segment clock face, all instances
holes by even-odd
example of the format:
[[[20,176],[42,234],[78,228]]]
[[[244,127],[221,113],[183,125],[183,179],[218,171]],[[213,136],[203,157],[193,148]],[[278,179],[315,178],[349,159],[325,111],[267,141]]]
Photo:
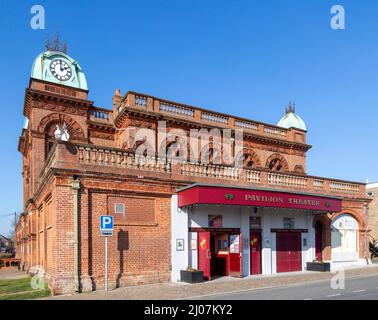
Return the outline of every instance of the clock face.
[[[50,64],[50,70],[53,76],[59,80],[61,81],[65,81],[69,80],[72,76],[72,72],[71,68],[67,62],[61,59],[54,59]]]

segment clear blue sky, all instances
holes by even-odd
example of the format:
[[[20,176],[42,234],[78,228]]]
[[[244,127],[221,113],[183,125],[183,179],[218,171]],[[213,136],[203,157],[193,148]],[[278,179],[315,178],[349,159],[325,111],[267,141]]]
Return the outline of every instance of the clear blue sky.
[[[25,89],[28,84],[33,59],[43,50],[47,35],[53,36],[57,30],[68,43],[69,54],[80,63],[86,74],[92,100],[99,106],[111,108],[111,99],[115,89],[140,91],[161,97],[275,124],[280,119],[289,100],[295,100],[298,114],[305,120],[309,131],[308,142],[314,146],[308,153],[308,174],[360,181],[378,181],[377,163],[378,73],[378,1],[305,0],[263,0],[233,1],[211,0],[118,1],[29,1],[0,0],[0,47],[1,71],[0,84],[2,123],[0,130],[2,141],[1,160],[3,167],[0,172],[0,233],[8,234],[11,220],[1,216],[22,208],[21,156],[16,150],[23,123],[22,109]],[[330,29],[331,5],[344,4],[346,12],[346,30],[338,31]],[[30,28],[30,10],[33,4],[42,4],[46,11],[46,29],[37,31]]]

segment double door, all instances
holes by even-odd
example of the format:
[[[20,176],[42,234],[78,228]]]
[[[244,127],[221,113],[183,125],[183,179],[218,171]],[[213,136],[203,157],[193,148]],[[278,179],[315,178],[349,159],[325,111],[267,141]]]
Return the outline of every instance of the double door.
[[[277,272],[287,272],[300,271],[302,270],[301,243],[301,232],[280,232],[276,234],[276,252],[277,268]]]

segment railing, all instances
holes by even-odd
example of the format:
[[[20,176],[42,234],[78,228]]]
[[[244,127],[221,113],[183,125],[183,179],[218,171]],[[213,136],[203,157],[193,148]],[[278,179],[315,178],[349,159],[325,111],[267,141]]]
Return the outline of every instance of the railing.
[[[230,116],[219,113],[201,109],[182,104],[169,101],[133,92],[128,92],[121,104],[117,106],[117,115],[122,113],[123,109],[134,108],[149,112],[164,113],[186,118],[200,122],[209,123],[213,123],[215,126],[221,124],[230,128],[238,128],[254,134],[262,135],[267,137],[292,141],[295,141],[295,135],[289,134],[290,131],[296,129],[287,129],[254,121]],[[305,138],[300,142],[305,144]]]
[[[276,128],[278,127],[265,126],[264,129],[264,133],[268,135],[277,136],[285,137],[287,131],[284,129]]]
[[[117,151],[110,149],[104,148],[84,147],[78,146],[79,154],[79,163],[98,165],[102,166],[121,167],[132,169],[141,170],[153,171],[158,172],[171,172],[171,166],[170,162],[163,161],[162,159],[154,157],[148,157],[140,156],[129,153]]]
[[[291,175],[282,174],[274,173],[268,173],[268,184],[273,185],[285,186],[299,188],[307,188],[307,183],[308,179],[307,177]]]
[[[192,118],[194,117],[194,110],[191,108],[178,105],[165,102],[161,102],[160,105],[160,111],[162,112],[169,113],[181,116]]]
[[[202,177],[209,177],[223,179],[235,180],[239,180],[239,169],[231,167],[223,166],[220,165],[202,164],[185,163],[181,165],[181,173],[182,175]]]
[[[235,127],[238,128],[250,130],[255,131],[257,132],[259,129],[259,124],[251,121],[235,120]]]
[[[229,123],[228,122],[228,117],[214,113],[206,112],[202,112],[201,115],[201,119],[205,121],[211,122],[215,122],[225,124]]]
[[[366,197],[365,185],[361,183],[356,183],[310,176],[288,172],[274,172],[261,168],[250,169],[244,168],[237,168],[230,166],[199,163],[181,162],[175,163],[169,160],[151,156],[146,157],[137,155],[133,153],[110,147],[97,147],[89,145],[77,144],[73,144],[77,149],[76,153],[70,152],[66,147],[64,142],[57,142],[52,149],[46,162],[46,166],[42,174],[47,174],[47,169],[51,167],[62,168],[67,168],[68,165],[73,171],[76,163],[76,169],[79,170],[89,165],[106,167],[123,168],[135,170],[134,175],[140,175],[140,172],[147,172],[168,173],[172,175],[166,179],[172,179],[178,182],[187,183],[204,182],[217,184],[220,180],[227,185],[227,181],[241,187],[257,186],[267,188],[315,193],[323,195],[329,195],[355,198]],[[125,171],[125,175],[132,173]],[[95,168],[89,170],[96,172]],[[42,182],[43,177],[39,178]]]
[[[137,96],[139,95],[135,96],[135,105],[140,108],[147,109],[147,98],[142,96]]]
[[[110,122],[111,118],[111,111],[106,110],[102,109],[93,109],[95,110],[91,110],[90,119],[90,120],[94,121],[109,122]]]
[[[258,183],[262,182],[261,181],[261,172],[256,170],[247,170],[247,176],[246,174],[247,180],[247,182]]]
[[[336,192],[355,193],[359,193],[360,191],[359,185],[348,183],[339,182],[331,181],[329,184],[329,189],[332,191]]]
[[[323,190],[324,186],[324,180],[318,179],[314,179],[313,182],[313,186],[315,190]]]

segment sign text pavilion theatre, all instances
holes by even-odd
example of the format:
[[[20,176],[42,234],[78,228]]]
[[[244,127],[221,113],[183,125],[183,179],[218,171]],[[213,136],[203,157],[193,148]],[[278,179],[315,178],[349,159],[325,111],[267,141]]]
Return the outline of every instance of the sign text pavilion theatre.
[[[114,216],[114,236],[109,238],[109,286],[180,280],[179,272],[189,266],[204,271],[205,278],[228,275],[241,277],[253,274],[304,270],[307,261],[320,260],[331,261],[333,265],[362,264],[365,258],[364,225],[366,201],[364,184],[311,176],[306,174],[306,152],[311,148],[306,143],[306,126],[291,107],[277,126],[223,114],[130,91],[122,97],[118,89],[114,95],[112,110],[97,107],[88,97],[86,78],[79,64],[58,48],[51,48],[36,58],[25,97],[24,114],[27,120],[19,141],[19,149],[23,158],[24,211],[17,225],[17,256],[22,259],[22,266],[31,272],[38,267],[43,269],[54,293],[92,290],[104,286],[103,241],[99,232],[99,216],[106,214]],[[138,135],[138,129],[158,130],[158,121],[164,121],[168,133],[164,142],[164,152],[185,149],[191,154],[191,144],[183,145],[175,135],[178,129],[189,134],[189,129],[231,129],[232,135],[236,129],[243,129],[243,150],[235,157],[241,157],[243,167],[237,168],[223,163],[221,150],[216,150],[210,141],[205,156],[211,163],[182,161],[174,163],[161,156],[161,144],[153,140],[155,154],[136,155],[135,150],[146,144],[146,137]],[[196,152],[203,153],[203,145]]]

